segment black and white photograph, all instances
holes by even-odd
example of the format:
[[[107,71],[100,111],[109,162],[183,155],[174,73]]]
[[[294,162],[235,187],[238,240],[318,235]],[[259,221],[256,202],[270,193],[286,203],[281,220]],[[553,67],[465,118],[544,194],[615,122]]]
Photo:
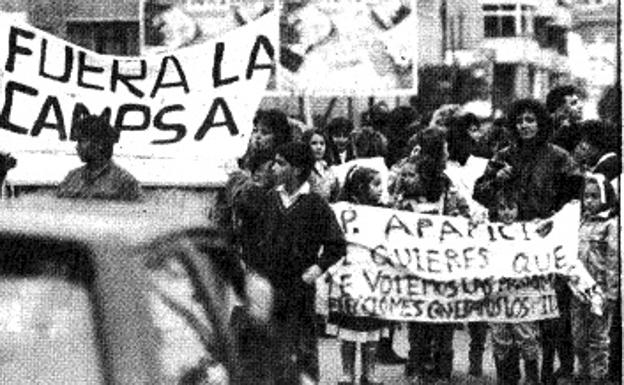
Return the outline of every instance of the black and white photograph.
[[[0,0],[0,385],[622,385],[621,184],[622,162],[621,3],[609,0]]]

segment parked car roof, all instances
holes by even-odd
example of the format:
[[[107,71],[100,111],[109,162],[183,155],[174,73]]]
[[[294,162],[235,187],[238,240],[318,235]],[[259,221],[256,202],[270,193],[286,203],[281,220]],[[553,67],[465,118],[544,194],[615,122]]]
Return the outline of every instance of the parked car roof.
[[[0,231],[17,232],[26,232],[43,236],[50,236],[60,238],[71,238],[77,240],[90,240],[112,236],[135,243],[151,240],[162,234],[199,227],[216,228],[207,213],[207,208],[201,206],[201,202],[195,201],[183,206],[170,207],[154,201],[127,203],[91,200],[72,200],[41,196],[27,197],[0,201]]]

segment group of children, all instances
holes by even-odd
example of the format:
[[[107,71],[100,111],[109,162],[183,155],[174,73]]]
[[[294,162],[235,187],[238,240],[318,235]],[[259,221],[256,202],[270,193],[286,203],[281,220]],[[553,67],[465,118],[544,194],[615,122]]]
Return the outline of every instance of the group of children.
[[[595,384],[606,376],[609,350],[609,333],[614,305],[618,295],[618,236],[616,201],[612,186],[602,175],[587,173],[582,198],[582,223],[579,232],[579,257],[604,294],[599,311],[590,304],[597,299],[589,296],[579,296],[572,299],[571,314],[574,339],[574,351],[580,362],[579,383]],[[419,154],[401,165],[390,207],[424,213],[446,215],[468,215],[468,206],[465,200],[454,191],[452,184],[444,174],[446,145],[442,131],[432,128],[424,131],[419,139]],[[519,360],[523,358],[526,384],[539,384],[540,326],[538,322],[494,323],[490,325],[497,376],[499,384],[517,384],[520,379]],[[310,181],[325,198],[365,205],[381,206],[382,185],[379,171],[371,168],[354,166],[348,173],[342,190],[337,194],[338,185],[323,159],[324,137],[320,131],[312,131],[304,137],[313,150],[316,162]],[[452,345],[454,325],[415,323],[410,325],[410,356],[406,372],[410,378],[431,377],[448,381],[451,377],[453,357]],[[391,324],[369,319],[364,320],[351,317],[339,317],[336,336],[344,341],[342,345],[343,374],[340,383],[352,383],[354,379],[354,340],[362,340],[362,331],[366,341],[362,348],[362,384],[380,384],[375,372],[375,348],[384,331]],[[490,207],[490,219],[508,224],[518,221],[519,192],[505,187],[496,194],[495,204]]]
[[[428,214],[470,217],[470,204],[445,171],[449,155],[447,131],[434,125],[421,131],[415,136],[410,154],[396,162],[395,177],[388,187],[382,180],[384,175],[374,168],[355,166],[349,169],[341,184],[328,158],[348,160],[349,145],[331,137],[332,148],[324,131],[313,129],[304,132],[300,141],[277,140],[277,134],[272,140],[278,144],[270,152],[259,143],[255,153],[246,160],[253,177],[252,188],[245,190],[244,209],[238,210],[243,228],[243,256],[247,265],[267,278],[275,289],[273,325],[265,342],[276,347],[265,355],[265,363],[257,366],[270,368],[264,382],[256,371],[252,383],[298,383],[297,373],[308,373],[310,378],[319,376],[315,344],[319,332],[314,330],[313,298],[315,279],[347,253],[346,242],[328,202],[344,201],[362,205],[379,206]],[[605,377],[609,359],[609,330],[618,293],[618,240],[616,200],[611,184],[598,174],[586,173],[582,199],[582,223],[579,232],[579,257],[599,287],[591,295],[582,293],[571,300],[570,311],[574,333],[574,351],[580,362],[580,384],[596,383]],[[393,323],[380,320],[332,315],[328,321],[327,331],[341,340],[342,372],[340,383],[381,384],[376,369],[378,347],[392,344],[386,336]],[[544,349],[543,325],[535,322],[509,324],[496,322],[490,325],[498,382],[502,384],[517,384],[520,379],[519,359],[523,358],[526,383],[535,384],[540,382],[538,357]],[[414,322],[408,324],[410,349],[406,367],[407,376],[416,383],[424,379],[449,383],[453,367],[453,338],[455,325]],[[490,219],[508,224],[522,219],[523,197],[518,189],[500,187],[488,206]],[[356,380],[356,341],[362,342],[362,377]],[[523,116],[521,124],[535,124]],[[471,368],[470,374],[480,375],[482,371]],[[383,195],[390,196],[389,202],[382,203]]]

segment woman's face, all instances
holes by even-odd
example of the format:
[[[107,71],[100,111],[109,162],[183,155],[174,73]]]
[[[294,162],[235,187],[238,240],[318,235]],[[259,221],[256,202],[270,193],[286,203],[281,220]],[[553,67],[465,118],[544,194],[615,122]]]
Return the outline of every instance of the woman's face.
[[[274,133],[270,128],[265,126],[262,122],[258,122],[254,127],[251,138],[250,143],[250,147],[255,150],[266,150],[272,147],[274,143]]]
[[[536,137],[539,129],[536,116],[533,112],[525,111],[517,117],[515,122],[517,131],[518,131],[519,135],[522,140],[530,140]]]
[[[315,134],[311,136],[309,144],[311,148],[315,158],[318,161],[323,160],[326,150],[326,146],[325,139],[320,134]]]

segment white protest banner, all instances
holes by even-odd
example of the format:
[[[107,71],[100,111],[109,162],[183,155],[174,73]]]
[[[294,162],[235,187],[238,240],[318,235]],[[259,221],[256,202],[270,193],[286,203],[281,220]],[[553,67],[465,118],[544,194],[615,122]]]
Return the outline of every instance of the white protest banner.
[[[106,116],[121,133],[121,138],[116,147],[116,160],[144,183],[199,184],[219,183],[225,179],[227,167],[243,154],[251,134],[253,117],[273,72],[277,30],[277,13],[272,12],[255,21],[201,44],[155,55],[136,57],[118,57],[98,54],[69,43],[28,25],[10,21],[0,23],[0,79],[2,87],[0,94],[0,133],[3,145],[0,150],[12,152],[18,159],[18,167],[10,175],[13,181],[28,183],[58,182],[70,168],[80,165],[74,150],[73,127],[79,118],[88,113]]]
[[[577,279],[588,279],[577,257],[578,246],[576,240],[579,224],[579,207],[576,203],[568,205],[550,219],[552,225],[547,233],[539,231],[537,222],[520,222],[509,225],[488,222],[476,223],[461,217],[426,215],[389,209],[339,203],[332,206],[348,240],[348,252],[346,257],[327,271],[317,282],[317,311],[322,314],[333,312],[394,320],[436,322],[489,321],[518,322],[550,318],[558,316],[552,281],[556,273],[571,276]]]

